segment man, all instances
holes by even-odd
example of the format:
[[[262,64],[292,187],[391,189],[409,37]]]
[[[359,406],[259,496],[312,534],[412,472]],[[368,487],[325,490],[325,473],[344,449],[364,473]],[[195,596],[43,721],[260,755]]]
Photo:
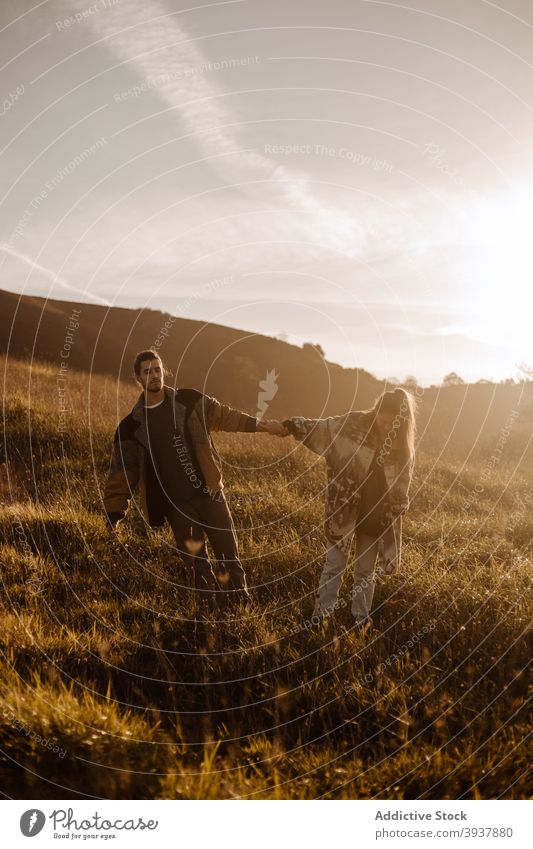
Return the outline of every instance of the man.
[[[135,488],[139,488],[141,511],[151,527],[163,526],[166,518],[171,526],[178,550],[184,561],[193,567],[196,588],[209,599],[216,590],[218,600],[248,601],[248,593],[245,574],[239,559],[237,539],[231,514],[224,495],[220,460],[210,435],[212,431],[283,433],[283,429],[279,422],[260,421],[194,389],[175,389],[164,384],[164,367],[158,352],[145,350],[137,354],[134,363],[135,376],[143,391],[129,415],[120,422],[115,434],[110,469],[104,493],[104,506],[110,531],[115,534],[117,523],[124,518]],[[206,554],[205,535],[211,544],[218,567],[217,581]]]

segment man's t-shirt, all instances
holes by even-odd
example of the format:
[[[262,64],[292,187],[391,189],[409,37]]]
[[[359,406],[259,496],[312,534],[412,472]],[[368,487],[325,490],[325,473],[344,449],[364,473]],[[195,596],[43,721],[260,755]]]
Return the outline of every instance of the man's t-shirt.
[[[368,475],[362,487],[358,521],[356,526],[359,531],[370,536],[379,536],[383,531],[384,499],[387,489],[387,484],[382,464],[377,462],[378,454],[377,450],[369,469]]]
[[[151,456],[158,480],[167,498],[174,504],[188,500],[202,491],[202,479],[191,459],[182,435],[176,427],[172,406],[166,396],[161,403],[150,407],[145,407],[146,419],[146,425]]]

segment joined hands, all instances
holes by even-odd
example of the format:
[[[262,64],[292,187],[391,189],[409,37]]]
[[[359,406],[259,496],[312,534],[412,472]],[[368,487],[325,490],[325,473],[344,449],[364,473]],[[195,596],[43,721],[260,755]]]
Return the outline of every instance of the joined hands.
[[[290,431],[280,422],[276,420],[259,420],[257,423],[257,432],[265,432],[280,437],[285,437],[289,435]]]

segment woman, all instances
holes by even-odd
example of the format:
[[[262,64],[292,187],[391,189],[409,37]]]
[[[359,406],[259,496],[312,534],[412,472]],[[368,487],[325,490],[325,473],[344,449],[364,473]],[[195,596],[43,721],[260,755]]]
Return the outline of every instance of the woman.
[[[374,591],[374,568],[378,560],[378,574],[395,572],[399,566],[401,550],[401,518],[409,506],[408,494],[414,461],[415,405],[413,397],[403,389],[397,388],[379,395],[370,411],[355,411],[339,416],[315,420],[296,417],[282,422],[288,432],[314,452],[326,458],[328,477],[325,526],[327,545],[326,563],[320,581],[314,615],[325,616],[338,606],[338,596],[343,574],[346,568],[354,533],[356,538],[355,574],[351,608],[357,625],[371,627],[370,615]]]

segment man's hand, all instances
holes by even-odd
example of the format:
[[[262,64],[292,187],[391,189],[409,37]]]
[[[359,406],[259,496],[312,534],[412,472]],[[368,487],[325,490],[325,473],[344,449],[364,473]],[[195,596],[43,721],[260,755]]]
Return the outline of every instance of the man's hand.
[[[105,520],[105,528],[106,536],[109,542],[114,541],[118,541],[118,534],[117,525]],[[102,542],[100,545],[102,550],[97,553],[103,554],[105,547],[109,544],[106,542]]]
[[[265,432],[280,437],[285,437],[289,435],[289,431],[284,427],[282,423],[276,420],[259,420],[257,423],[257,432]]]

